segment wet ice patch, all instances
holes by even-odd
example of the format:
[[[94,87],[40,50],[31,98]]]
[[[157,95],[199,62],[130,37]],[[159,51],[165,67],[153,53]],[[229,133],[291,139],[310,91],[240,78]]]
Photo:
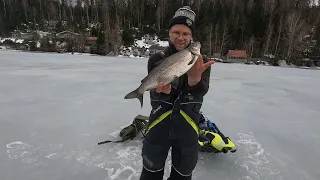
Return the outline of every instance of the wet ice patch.
[[[50,144],[49,147],[50,145],[50,149],[54,150],[58,150],[62,148],[63,145],[61,144]]]
[[[7,149],[7,152],[9,159],[14,159],[25,158],[31,155],[32,153],[28,151],[32,146],[28,144],[24,143],[20,141],[15,141],[17,142],[13,142],[6,145]]]
[[[6,145],[8,158],[12,160],[18,160],[24,163],[26,163],[32,165],[40,165],[44,166],[47,164],[43,162],[44,158],[52,159],[56,159],[59,157],[58,153],[53,152],[56,150],[61,149],[62,145],[62,144],[53,145],[51,144],[47,146],[41,146],[35,147],[29,144],[19,141],[15,141],[17,142],[13,142]]]
[[[134,169],[130,166],[125,166],[123,167],[122,167],[116,170],[115,173],[105,179],[107,180],[111,180],[118,179],[120,175],[128,177],[125,179],[132,179],[132,177],[137,177],[135,176],[136,170]]]
[[[123,179],[138,179],[142,168],[142,163],[141,154],[142,144],[141,140],[135,140],[125,143],[111,143],[104,146],[98,146],[103,148],[92,151],[88,150],[64,150],[62,144],[60,144],[35,147],[33,146],[19,141],[11,143],[7,145],[7,150],[9,158],[13,160],[18,160],[25,163],[33,165],[50,165],[50,161],[54,161],[58,160],[62,163],[77,162],[89,167],[102,169],[106,171],[106,180]],[[214,164],[218,164],[219,158],[223,158],[225,163],[223,166],[228,167],[234,170],[236,169],[242,174],[235,179],[249,180],[254,179],[258,180],[262,179],[266,180],[270,179],[282,179],[278,171],[272,168],[267,152],[265,150],[252,134],[238,133],[238,137],[234,140],[239,149],[236,153],[230,154],[229,158],[221,157],[226,155],[207,154],[208,156],[204,159],[199,158],[199,162],[194,172],[194,178],[201,177],[205,174],[210,175],[213,170],[218,172],[219,166]],[[171,163],[171,152],[169,151],[165,169],[164,178],[168,177],[170,173]],[[201,160],[204,160],[207,165],[213,163],[213,166],[208,173],[203,167]],[[229,162],[231,166],[227,166]],[[213,160],[207,161],[212,158]]]
[[[282,179],[280,172],[273,168],[271,163],[269,159],[271,157],[270,156],[252,134],[238,133],[238,138],[237,143],[236,143],[241,152],[235,162],[236,167],[241,171],[245,171],[247,175],[242,178],[243,179],[247,180],[252,179],[260,179],[269,180],[278,179],[278,180]]]
[[[73,151],[69,153],[65,153],[63,157],[70,159],[74,159],[80,163],[84,164],[87,166],[100,168],[106,170],[107,174],[106,180],[121,179],[137,179],[141,171],[142,164],[141,157],[141,151],[142,145],[140,141],[132,141],[128,143],[118,144],[110,144],[109,151],[104,151],[101,153],[93,153],[85,150],[77,152]]]
[[[46,158],[53,159],[57,159],[59,157],[58,153],[53,153],[47,156],[45,156]]]
[[[31,146],[27,144],[20,141],[15,141],[17,142],[13,142],[6,145],[7,148],[10,149],[26,149],[31,147]]]
[[[104,150],[100,153],[95,152],[91,152],[87,150],[76,150],[70,151],[64,150],[62,144],[51,144],[44,146],[35,147],[26,143],[19,141],[10,143],[6,145],[7,149],[7,154],[10,160],[17,160],[24,163],[31,165],[39,165],[43,166],[50,165],[50,161],[57,160],[62,163],[68,163],[71,161],[77,162],[89,167],[94,167],[106,170],[106,180],[121,179],[137,179],[140,174],[142,166],[141,153],[142,144],[140,140],[136,140],[128,143],[116,144],[112,144],[108,147],[109,151],[104,151]]]
[[[137,179],[139,175],[141,168],[142,161],[141,156],[141,151],[142,145],[140,141],[139,142],[135,141],[133,141],[127,144],[118,144],[109,150],[109,154],[113,154],[114,156],[115,157],[106,159],[105,163],[105,167],[110,168],[112,168],[111,167],[115,169],[112,174],[107,179],[107,180],[120,179]]]

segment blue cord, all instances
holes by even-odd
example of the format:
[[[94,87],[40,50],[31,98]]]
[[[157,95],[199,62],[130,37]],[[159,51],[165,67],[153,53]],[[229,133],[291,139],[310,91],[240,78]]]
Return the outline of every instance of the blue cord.
[[[207,120],[207,121],[209,125],[209,127],[213,128],[216,134],[217,132],[218,134],[218,131],[213,123],[208,119]]]

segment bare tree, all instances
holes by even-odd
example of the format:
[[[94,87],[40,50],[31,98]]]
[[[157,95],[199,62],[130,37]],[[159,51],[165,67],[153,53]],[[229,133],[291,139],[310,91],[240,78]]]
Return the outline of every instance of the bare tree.
[[[204,30],[204,32],[208,38],[207,37],[204,43],[204,49],[209,52],[207,53],[210,55],[212,55],[212,49],[213,44],[212,42],[214,30],[213,32],[213,26],[211,22]]]
[[[22,4],[24,9],[25,19],[27,23],[28,21],[28,13],[27,8],[28,10],[28,4],[27,0],[22,0]]]
[[[6,10],[6,0],[3,0],[3,1],[4,14],[6,15],[7,11]]]
[[[287,49],[286,57],[288,61],[289,62],[290,62],[291,54],[292,54],[292,50],[297,40],[298,41],[299,39],[298,32],[304,24],[303,20],[300,19],[301,15],[301,12],[292,12],[288,15],[286,24],[287,26],[287,32],[288,36],[287,45],[288,48]]]
[[[225,41],[226,41],[227,29],[227,21],[225,18],[224,24],[222,37],[220,49],[220,54],[224,53],[223,52],[223,49]]]
[[[283,29],[283,23],[284,15],[282,15],[281,14],[279,23],[278,34],[277,39],[275,47],[274,55],[277,56],[279,43],[280,43],[281,36]]]
[[[267,32],[267,36],[265,44],[264,54],[262,55],[264,55],[268,52],[269,48],[269,45],[272,37],[274,25],[272,19],[274,15],[275,7],[276,7],[275,0],[270,0],[268,1],[269,3],[269,10],[270,16],[269,16]]]
[[[256,41],[254,36],[251,36],[249,39],[247,47],[247,51],[249,55],[249,59],[250,58],[253,56],[254,50],[255,41]]]
[[[89,12],[89,8],[90,4],[89,6],[89,0],[85,0],[86,13],[87,23],[88,25],[90,23]]]
[[[101,2],[102,4],[102,8],[104,13],[102,15],[104,27],[103,32],[105,35],[105,40],[104,38],[105,44],[104,51],[107,52],[109,51],[110,47],[109,48],[110,38],[109,39],[110,31],[110,27],[109,10],[109,5],[107,1],[102,0]]]
[[[219,42],[218,38],[219,36],[219,25],[218,22],[215,26],[214,35],[215,33],[214,42],[214,51],[215,53],[218,52],[218,48],[219,44],[218,46]],[[220,50],[219,52],[221,52]]]
[[[157,4],[156,17],[156,23],[157,31],[159,32],[161,28],[160,24],[161,22],[161,16],[162,2],[164,0],[157,0]]]
[[[68,0],[69,11],[72,22],[74,22],[74,12],[72,6],[73,0]]]

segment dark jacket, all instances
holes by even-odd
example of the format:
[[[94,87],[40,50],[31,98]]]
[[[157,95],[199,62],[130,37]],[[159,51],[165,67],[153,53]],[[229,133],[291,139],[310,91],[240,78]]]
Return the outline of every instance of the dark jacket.
[[[164,168],[164,166],[169,148],[172,147],[172,164],[175,170],[186,176],[191,174],[197,163],[198,157],[198,146],[200,111],[202,104],[204,95],[208,92],[210,76],[210,66],[202,75],[202,79],[196,86],[189,87],[187,73],[171,83],[171,92],[169,95],[155,92],[155,89],[150,91],[151,102],[152,110],[149,117],[149,124],[146,132],[146,136],[143,142],[142,155],[144,168],[153,172],[157,172]],[[149,72],[160,63],[162,59],[177,52],[171,43],[164,51],[164,53],[156,53],[149,58],[148,65],[148,72]],[[154,179],[154,176],[151,174],[149,179]],[[206,63],[207,59],[203,59]]]
[[[173,104],[176,99],[177,99],[179,94],[182,93],[194,97],[189,100],[185,99],[185,101],[196,101],[200,103],[202,103],[203,99],[203,97],[208,91],[209,87],[210,75],[211,67],[209,67],[203,72],[201,81],[196,85],[194,86],[189,86],[188,83],[188,78],[187,74],[185,74],[179,78],[179,80],[171,83],[172,87],[171,89],[171,93],[168,95],[163,93],[159,93],[155,92],[155,89],[151,90],[150,93],[150,97],[152,101],[164,101]],[[160,64],[163,59],[177,52],[178,52],[172,44],[168,44],[170,45],[163,51],[163,54],[160,52],[154,54],[149,58],[148,63],[148,73],[149,73],[159,64]],[[204,62],[208,62],[208,58],[203,57]]]

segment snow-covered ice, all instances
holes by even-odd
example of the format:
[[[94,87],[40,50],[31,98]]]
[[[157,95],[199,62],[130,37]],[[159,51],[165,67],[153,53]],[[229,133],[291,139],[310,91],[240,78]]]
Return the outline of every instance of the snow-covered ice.
[[[112,143],[98,146],[99,141],[114,139],[121,128],[129,124],[137,114],[149,115],[150,106],[147,102],[141,110],[138,99],[125,100],[123,96],[138,86],[141,80],[146,74],[147,58],[137,58],[88,56],[65,54],[21,52],[2,50],[0,54],[0,127],[0,169],[1,179],[16,180],[21,179],[44,180],[63,179],[87,180],[138,179],[141,168],[141,136],[134,140],[119,144]],[[226,180],[320,180],[319,163],[320,156],[318,152],[320,148],[319,132],[320,102],[320,71],[303,69],[217,63],[212,66],[210,90],[206,96],[202,109],[207,116],[218,125],[225,135],[231,137],[237,145],[237,153],[211,155],[203,153],[199,154],[199,161],[194,173],[194,179],[201,180],[213,179]],[[170,153],[164,177],[169,177]],[[145,102],[149,101],[148,93],[144,93]]]

